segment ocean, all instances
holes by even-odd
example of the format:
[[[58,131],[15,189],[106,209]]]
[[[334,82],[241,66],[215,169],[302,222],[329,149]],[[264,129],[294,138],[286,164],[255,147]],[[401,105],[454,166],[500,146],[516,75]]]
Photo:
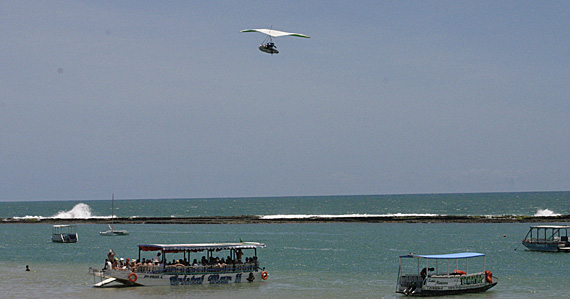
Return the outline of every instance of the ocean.
[[[465,298],[533,298],[566,297],[570,278],[570,254],[528,252],[520,243],[531,225],[526,223],[311,223],[190,225],[172,224],[132,224],[115,226],[130,231],[130,236],[104,237],[97,232],[108,229],[104,224],[78,224],[79,242],[74,244],[51,243],[51,225],[38,223],[20,224],[3,223],[0,232],[0,297],[7,298],[235,298],[398,298],[395,289],[399,263],[398,256],[410,253],[435,254],[470,251],[485,253],[487,267],[498,280],[498,285],[485,293],[459,296]],[[502,215],[547,216],[569,213],[570,192],[531,192],[521,193],[442,194],[248,198],[194,199],[115,199],[115,214],[119,217],[179,217],[257,215],[272,217],[301,217],[325,215],[473,215],[498,216]],[[89,267],[102,268],[106,254],[111,248],[121,257],[137,257],[137,244],[169,243],[236,242],[240,240],[264,242],[268,246],[258,251],[259,260],[269,273],[269,280],[258,284],[175,287],[152,287],[100,289],[92,287],[94,280],[88,273]],[[111,214],[111,200],[79,201],[0,202],[0,218],[60,218],[64,224],[67,218],[109,218]],[[25,272],[26,264],[30,266],[31,272]]]

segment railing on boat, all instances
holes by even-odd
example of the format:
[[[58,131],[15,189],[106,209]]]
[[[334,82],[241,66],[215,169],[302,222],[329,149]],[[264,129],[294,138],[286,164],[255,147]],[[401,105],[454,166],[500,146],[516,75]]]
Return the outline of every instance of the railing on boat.
[[[218,266],[213,265],[209,266],[165,266],[167,267],[144,265],[136,267],[133,272],[137,273],[164,274],[196,274],[219,273],[249,272],[253,272],[257,271],[262,270],[258,265],[254,264],[238,264],[234,265]]]
[[[538,244],[557,244],[555,243],[561,244],[565,244],[566,242],[566,241],[559,238],[549,239],[531,238],[526,238],[528,239],[524,239],[523,242]]]

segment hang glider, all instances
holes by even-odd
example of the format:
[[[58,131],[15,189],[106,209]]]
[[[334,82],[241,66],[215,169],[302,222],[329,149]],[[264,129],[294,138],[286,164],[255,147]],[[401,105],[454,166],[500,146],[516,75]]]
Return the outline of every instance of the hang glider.
[[[275,38],[285,36],[290,36],[306,38],[311,38],[307,35],[297,33],[293,33],[276,30],[270,29],[246,29],[239,32],[256,32],[261,33],[267,35],[267,36],[259,47],[260,51],[271,54],[277,54],[280,52],[276,48],[275,44],[274,44],[272,39]]]
[[[270,29],[245,29],[247,30],[242,30],[239,32],[257,32],[265,34],[275,38],[283,36],[292,36],[306,38],[311,38],[307,35],[306,35],[298,33],[292,33],[281,31]]]

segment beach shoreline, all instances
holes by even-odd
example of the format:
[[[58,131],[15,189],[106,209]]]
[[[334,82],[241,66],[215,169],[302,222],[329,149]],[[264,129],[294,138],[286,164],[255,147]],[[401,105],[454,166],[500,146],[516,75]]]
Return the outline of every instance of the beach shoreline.
[[[135,217],[117,218],[113,219],[113,224],[267,224],[290,223],[348,223],[352,222],[357,223],[539,223],[562,222],[570,222],[570,215],[550,216],[474,216],[452,215],[420,216],[338,216],[331,217],[325,216],[300,216],[296,218],[289,216],[281,218],[263,218],[263,216],[247,215],[241,216],[168,217]],[[85,219],[73,218],[2,218],[0,223],[6,224],[27,223],[59,224],[63,223],[86,224],[108,224],[111,219],[105,218],[89,218]]]

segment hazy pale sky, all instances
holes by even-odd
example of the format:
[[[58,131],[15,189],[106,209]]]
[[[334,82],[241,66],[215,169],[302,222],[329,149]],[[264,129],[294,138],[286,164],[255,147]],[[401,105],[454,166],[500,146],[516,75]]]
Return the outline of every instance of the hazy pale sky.
[[[570,190],[570,1],[313,1],[1,1],[0,7],[0,200],[109,199],[111,192],[118,198],[177,198],[471,192],[549,191]],[[312,38],[280,37],[274,41],[281,53],[271,56],[256,49],[265,37],[259,33],[239,33],[241,29],[270,28],[306,34]]]

